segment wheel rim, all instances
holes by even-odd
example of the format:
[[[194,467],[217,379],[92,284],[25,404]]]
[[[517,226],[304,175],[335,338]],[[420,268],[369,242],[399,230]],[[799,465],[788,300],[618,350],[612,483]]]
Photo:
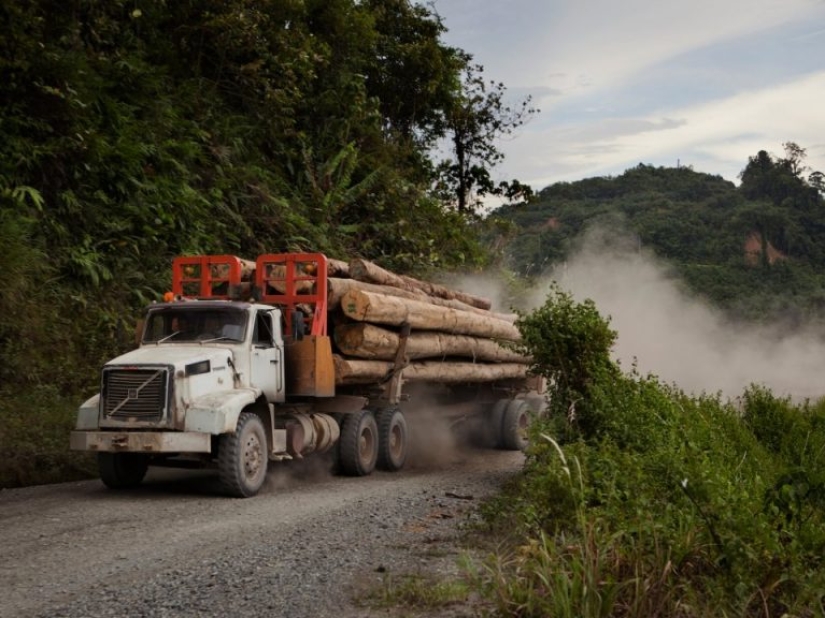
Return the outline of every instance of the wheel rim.
[[[404,433],[399,423],[392,426],[389,435],[388,447],[390,455],[394,461],[398,461],[403,454],[404,438]]]
[[[526,413],[522,412],[518,420],[517,427],[517,431],[518,435],[524,439],[527,439],[528,431],[529,419]]]
[[[375,436],[370,427],[365,427],[360,434],[358,447],[359,453],[359,458],[363,464],[368,465],[372,459],[375,449]]]
[[[263,456],[263,451],[261,442],[256,434],[252,433],[247,438],[244,445],[243,461],[244,473],[247,479],[254,479],[260,472],[262,468]]]

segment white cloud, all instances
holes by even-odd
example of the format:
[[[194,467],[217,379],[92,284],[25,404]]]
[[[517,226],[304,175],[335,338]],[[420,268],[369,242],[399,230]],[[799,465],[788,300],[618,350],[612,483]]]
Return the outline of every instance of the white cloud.
[[[519,87],[539,83],[574,92],[593,87],[602,88],[614,85],[636,72],[680,54],[718,42],[748,35],[792,21],[804,22],[822,12],[822,4],[816,0],[695,0],[689,2],[663,2],[659,0],[590,0],[586,1],[564,0],[435,0],[434,7],[445,19],[447,42],[463,48],[485,65],[491,75],[506,77],[508,85]]]
[[[781,154],[781,143],[792,140],[808,150],[808,163],[813,169],[825,170],[825,148],[821,136],[825,135],[825,115],[821,111],[825,95],[825,71],[780,84],[689,107],[660,110],[641,118],[604,118],[585,124],[549,127],[546,131],[521,134],[521,149],[512,151],[507,167],[519,170],[522,180],[541,187],[559,180],[574,180],[590,176],[616,174],[638,163],[671,166],[679,161],[696,169],[734,180],[749,158],[762,149]]]
[[[496,173],[497,179],[518,178],[538,189],[558,180],[576,180],[597,175],[618,174],[639,163],[672,166],[678,162],[734,181],[749,157],[764,149],[781,155],[784,141],[794,141],[808,150],[810,167],[825,170],[824,115],[818,112],[825,97],[825,78],[818,60],[825,51],[825,2],[818,0],[697,0],[676,3],[648,0],[434,0],[449,30],[445,41],[473,53],[491,79],[503,79],[512,95],[532,94],[541,114],[499,145],[508,159]]]
[[[646,0],[591,0],[587,2],[561,2],[561,16],[546,24],[547,29],[541,37],[541,51],[545,59],[545,70],[555,73],[564,72],[569,76],[565,88],[571,88],[574,92],[583,90],[581,84],[600,89],[615,85],[631,75],[648,67],[664,63],[669,58],[725,40],[745,36],[792,21],[801,21],[821,10],[821,4],[811,0],[694,0],[690,2],[666,2]]]

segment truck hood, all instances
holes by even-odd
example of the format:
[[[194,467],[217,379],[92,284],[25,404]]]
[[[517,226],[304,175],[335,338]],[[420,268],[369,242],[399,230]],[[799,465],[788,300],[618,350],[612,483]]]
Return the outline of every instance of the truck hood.
[[[232,351],[228,349],[209,346],[195,345],[177,345],[161,346],[148,345],[126,353],[107,362],[104,366],[141,365],[172,365],[177,368],[181,368],[190,363],[209,360],[212,366],[219,365],[226,366],[227,360],[233,357]]]

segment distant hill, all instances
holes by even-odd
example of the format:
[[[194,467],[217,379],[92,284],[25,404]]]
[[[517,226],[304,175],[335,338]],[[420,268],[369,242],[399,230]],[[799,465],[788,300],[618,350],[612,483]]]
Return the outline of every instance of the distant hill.
[[[544,189],[527,205],[502,207],[493,214],[515,225],[504,246],[505,257],[516,273],[534,275],[567,258],[583,231],[598,224],[636,239],[637,244],[669,263],[695,292],[737,316],[755,320],[765,319],[806,320],[825,313],[825,204],[822,197],[822,175],[817,171],[804,178],[804,150],[793,144],[786,144],[786,158],[773,158],[764,151],[749,159],[739,187],[719,176],[696,172],[689,168],[658,168],[641,164],[617,177],[597,177],[570,183],[556,183]]]

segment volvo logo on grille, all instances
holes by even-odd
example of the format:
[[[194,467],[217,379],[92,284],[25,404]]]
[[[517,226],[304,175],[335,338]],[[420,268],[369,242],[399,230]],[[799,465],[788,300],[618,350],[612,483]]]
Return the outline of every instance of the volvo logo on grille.
[[[168,374],[165,369],[149,369],[138,371],[113,370],[107,373],[107,378],[104,390],[106,417],[126,418],[139,417],[143,419],[160,418],[164,411],[166,381],[163,377]]]

